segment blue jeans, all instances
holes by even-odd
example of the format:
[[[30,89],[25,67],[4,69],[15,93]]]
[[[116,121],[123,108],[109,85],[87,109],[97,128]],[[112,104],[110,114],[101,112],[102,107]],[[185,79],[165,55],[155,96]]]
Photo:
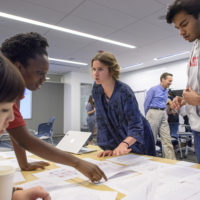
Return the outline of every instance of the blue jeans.
[[[192,132],[194,136],[194,146],[195,152],[197,159],[198,163],[200,163],[200,132],[199,132],[192,130]]]

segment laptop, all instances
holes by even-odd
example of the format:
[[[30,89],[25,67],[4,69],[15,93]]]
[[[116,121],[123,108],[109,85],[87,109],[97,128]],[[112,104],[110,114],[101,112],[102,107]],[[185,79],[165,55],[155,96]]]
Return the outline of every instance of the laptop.
[[[72,131],[68,131],[65,135],[57,145],[56,147],[64,151],[71,152],[69,153],[80,154],[87,153],[97,151],[94,149],[83,147],[83,146],[91,135],[91,132]]]

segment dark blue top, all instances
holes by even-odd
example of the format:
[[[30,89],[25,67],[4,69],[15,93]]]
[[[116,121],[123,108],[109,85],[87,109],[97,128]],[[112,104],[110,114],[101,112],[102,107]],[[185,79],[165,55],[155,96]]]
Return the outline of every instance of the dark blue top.
[[[138,106],[137,101],[133,92],[129,86],[119,81],[116,81],[113,93],[111,97],[107,103],[102,85],[94,84],[92,93],[95,101],[96,114],[97,126],[97,140],[98,144],[102,149],[107,150],[112,150],[116,148],[126,137],[130,136],[134,137],[137,141],[129,148],[132,148],[132,152],[140,154],[155,155],[155,145],[152,131],[148,122],[142,115],[139,110]]]
[[[162,109],[166,108],[166,105],[168,97],[168,90],[164,88],[159,84],[159,85],[153,87],[148,90],[146,96],[144,104],[145,115],[148,112],[149,108],[162,108]]]

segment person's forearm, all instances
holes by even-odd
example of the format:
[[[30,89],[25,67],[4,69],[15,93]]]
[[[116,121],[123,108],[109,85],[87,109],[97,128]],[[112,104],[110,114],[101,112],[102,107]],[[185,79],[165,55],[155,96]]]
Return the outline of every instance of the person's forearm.
[[[96,111],[94,110],[90,110],[92,111],[88,111],[88,115],[92,114]]]
[[[198,95],[195,99],[196,105],[200,106],[200,95]]]
[[[17,159],[20,167],[22,169],[26,167],[28,160],[27,162],[27,158],[25,150],[22,148],[17,144],[16,143],[14,139],[13,139],[11,135],[10,134],[10,138],[12,142],[12,143],[15,153]]]
[[[55,162],[62,164],[69,165],[76,168],[76,167],[79,163],[80,159],[66,152],[60,150],[56,148],[44,141],[43,141],[28,133],[28,129],[24,126],[25,127],[19,127],[15,129],[10,130],[10,133],[14,139],[17,144],[21,147],[35,154],[40,157],[50,161]]]

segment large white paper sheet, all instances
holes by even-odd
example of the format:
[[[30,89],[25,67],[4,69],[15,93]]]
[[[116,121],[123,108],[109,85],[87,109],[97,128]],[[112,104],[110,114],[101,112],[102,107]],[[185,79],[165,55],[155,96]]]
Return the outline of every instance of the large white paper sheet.
[[[162,173],[164,177],[165,176],[179,178],[183,178],[188,176],[200,174],[200,170],[194,168],[186,167],[178,165],[172,165],[171,167],[160,169],[160,173]]]
[[[116,200],[117,194],[117,192],[101,191],[91,189],[76,185],[77,184],[68,183],[64,181],[61,179],[53,177],[48,177],[50,178],[43,178],[20,185],[18,186],[24,187],[22,188],[26,189],[37,186],[42,186],[45,190],[49,192],[52,200],[100,200],[108,200],[106,199],[112,200]]]
[[[62,189],[63,188],[68,189],[66,188],[76,187],[77,185],[63,181],[62,179],[54,177],[47,177],[49,178],[45,177],[47,178],[41,178],[37,180],[31,181],[27,183],[19,185],[17,186],[22,187],[25,189],[27,189],[38,186],[42,186],[45,190],[49,192],[54,191],[58,189]]]
[[[25,180],[20,170],[17,170],[15,173],[14,177],[14,181],[12,182],[16,183],[20,182],[25,181]]]
[[[141,163],[137,163],[129,167],[131,169],[138,172],[143,173],[147,173],[151,172],[150,173],[159,169],[171,167],[172,165],[170,164],[162,163],[149,160],[147,160]]]
[[[0,152],[0,157],[7,159],[8,158],[16,158],[15,153],[14,151],[9,151],[5,152]],[[33,154],[27,151],[26,150],[26,155],[29,156],[33,155]]]
[[[175,164],[178,165],[185,166],[186,167],[190,167],[195,165],[196,164],[198,163],[187,162],[185,161],[179,161]]]
[[[134,175],[125,176],[117,179],[110,179],[106,182],[103,184],[109,186],[111,188],[124,194],[128,194],[135,190],[139,187],[145,183],[148,178],[148,176],[146,175],[138,175],[134,174]]]
[[[143,182],[139,182],[136,177],[136,179],[138,183],[138,186],[134,187],[131,192],[129,192],[124,200],[130,200],[139,198],[139,195],[142,194],[142,197],[139,199],[146,200],[167,200],[171,199],[182,200],[187,200],[191,198],[189,197],[194,197],[195,199],[197,195],[200,194],[200,189],[197,184],[196,186],[187,181],[187,177],[188,179],[189,177],[191,182],[193,176],[194,179],[194,174],[196,171],[195,169],[188,170],[188,167],[173,166],[173,167],[163,169],[159,169],[151,173],[145,175],[148,177]],[[180,169],[180,171],[177,176],[172,176],[172,174],[175,175]],[[179,177],[181,173],[184,178]],[[135,186],[133,181],[132,183],[131,181],[131,185]],[[185,173],[188,172],[188,177]],[[173,174],[171,170],[175,170],[173,172]],[[193,174],[191,177],[189,174]],[[142,174],[140,178],[143,176]]]
[[[136,173],[132,170],[128,168],[130,167],[126,166],[124,166],[110,162],[106,161],[99,161],[88,158],[87,158],[83,160],[86,160],[97,165],[98,165],[98,167],[102,169],[106,175],[108,179],[113,178],[120,176],[126,175],[127,173],[129,174]]]
[[[9,159],[5,160],[1,160],[0,162],[0,165],[6,165],[13,166],[15,168],[19,168],[19,165],[17,159]],[[28,158],[28,162],[29,162],[42,161],[40,160],[34,159],[32,158]]]
[[[55,177],[60,178],[63,180],[66,180],[71,179],[75,177],[80,177],[80,173],[78,171],[71,167],[65,166],[66,167],[62,166],[64,167],[54,169],[41,172],[38,173],[34,173],[33,175],[39,178],[51,177]]]
[[[117,157],[107,159],[107,161],[110,161],[126,165],[133,165],[139,163],[141,163],[147,160],[152,159],[150,157],[140,156],[132,154],[127,154],[129,155],[125,155]]]
[[[67,190],[63,188],[55,191],[53,191],[50,193],[52,200],[89,200],[116,200],[117,194],[117,192],[104,191],[94,190],[88,188],[80,187],[82,186],[79,186],[75,187],[67,189]]]

